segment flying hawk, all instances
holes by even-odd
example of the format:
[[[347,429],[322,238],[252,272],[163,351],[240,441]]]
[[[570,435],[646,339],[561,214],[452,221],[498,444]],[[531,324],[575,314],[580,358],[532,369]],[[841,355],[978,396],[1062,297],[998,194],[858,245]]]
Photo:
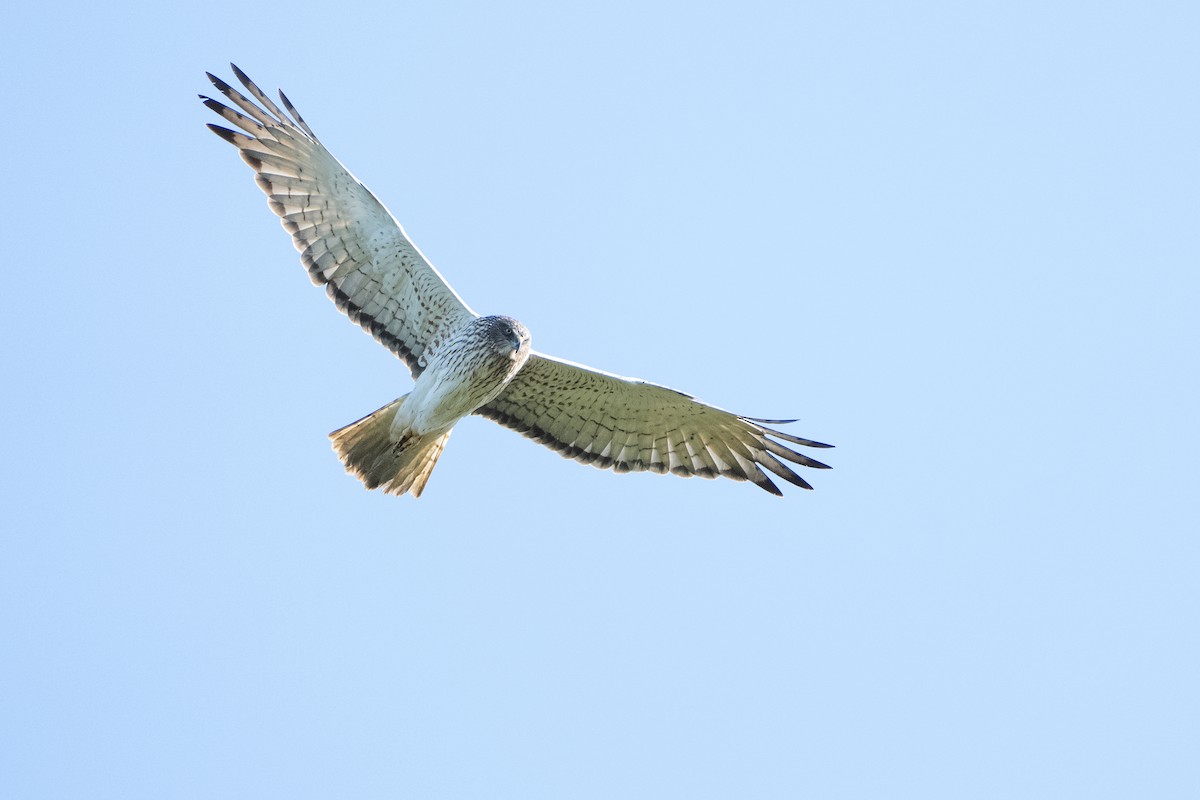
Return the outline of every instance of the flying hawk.
[[[532,351],[529,331],[517,320],[504,316],[481,316],[469,308],[415,246],[383,204],[330,154],[281,91],[282,110],[235,65],[230,66],[253,100],[210,73],[209,80],[236,109],[201,94],[203,103],[239,131],[209,123],[208,128],[238,149],[294,243],[313,282],[324,287],[339,309],[407,364],[415,381],[412,391],[329,436],[344,466],[370,489],[381,488],[387,493],[420,495],[457,421],[472,413],[487,417],[578,461],[619,472],[643,471],[747,480],[776,495],[782,494],[763,469],[801,488],[812,487],[780,459],[813,468],[829,467],[776,441],[817,448],[830,446],[765,427],[794,421],[757,419],[730,413],[663,386],[594,369]]]

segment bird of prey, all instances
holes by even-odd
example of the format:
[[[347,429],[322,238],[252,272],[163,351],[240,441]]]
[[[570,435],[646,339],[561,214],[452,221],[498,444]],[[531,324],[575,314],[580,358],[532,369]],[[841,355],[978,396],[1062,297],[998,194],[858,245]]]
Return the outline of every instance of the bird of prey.
[[[795,421],[759,419],[733,414],[666,387],[613,374],[533,351],[527,327],[509,316],[479,316],[451,288],[378,199],[332,156],[281,91],[282,109],[234,65],[230,65],[249,97],[209,72],[208,77],[230,106],[200,94],[204,104],[237,130],[209,123],[208,128],[238,149],[292,240],[314,284],[323,285],[338,308],[408,365],[415,383],[411,392],[329,435],[346,469],[370,489],[380,488],[387,493],[420,495],[457,421],[471,413],[489,418],[578,461],[618,472],[641,471],[750,481],[772,494],[782,494],[766,471],[807,490],[812,487],[783,461],[815,468],[829,467],[779,442],[821,449],[827,445],[765,427]]]

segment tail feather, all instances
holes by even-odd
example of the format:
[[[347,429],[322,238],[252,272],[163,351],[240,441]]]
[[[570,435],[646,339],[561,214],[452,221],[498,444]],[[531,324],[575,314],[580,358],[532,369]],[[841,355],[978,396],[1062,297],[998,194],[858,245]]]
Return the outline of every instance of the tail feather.
[[[334,448],[347,470],[360,480],[369,489],[382,488],[385,493],[400,495],[410,492],[416,497],[420,496],[451,432],[421,436],[404,431],[398,440],[392,435],[391,428],[395,416],[406,396],[398,399],[367,416],[330,434]]]

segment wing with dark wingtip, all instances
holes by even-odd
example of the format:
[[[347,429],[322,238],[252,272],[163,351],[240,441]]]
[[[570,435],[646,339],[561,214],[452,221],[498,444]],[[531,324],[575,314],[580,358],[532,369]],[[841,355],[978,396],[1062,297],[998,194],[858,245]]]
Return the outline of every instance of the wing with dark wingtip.
[[[211,74],[207,77],[235,109],[202,95],[203,103],[239,131],[210,123],[209,128],[239,149],[241,156],[256,172],[256,181],[292,239],[313,282],[324,286],[338,308],[406,362],[415,377],[423,370],[425,352],[451,329],[475,315],[413,244],[383,204],[327,151],[281,91],[284,112],[236,66],[230,66],[253,100]]]
[[[719,476],[751,481],[771,494],[783,494],[762,469],[806,490],[813,487],[782,461],[825,470],[829,467],[774,440],[823,449],[831,446],[764,427],[779,422],[739,416],[701,402],[692,397],[672,389],[534,353],[501,394],[476,412],[550,447],[566,457],[619,472],[644,471],[713,478]]]

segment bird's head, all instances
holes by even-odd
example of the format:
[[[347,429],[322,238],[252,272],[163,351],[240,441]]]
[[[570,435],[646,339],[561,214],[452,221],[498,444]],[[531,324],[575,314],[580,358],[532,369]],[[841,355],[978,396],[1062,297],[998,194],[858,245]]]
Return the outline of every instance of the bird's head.
[[[483,317],[480,321],[486,331],[488,340],[492,345],[495,351],[521,364],[526,360],[531,348],[531,336],[527,328],[520,322],[510,317],[504,316]]]

